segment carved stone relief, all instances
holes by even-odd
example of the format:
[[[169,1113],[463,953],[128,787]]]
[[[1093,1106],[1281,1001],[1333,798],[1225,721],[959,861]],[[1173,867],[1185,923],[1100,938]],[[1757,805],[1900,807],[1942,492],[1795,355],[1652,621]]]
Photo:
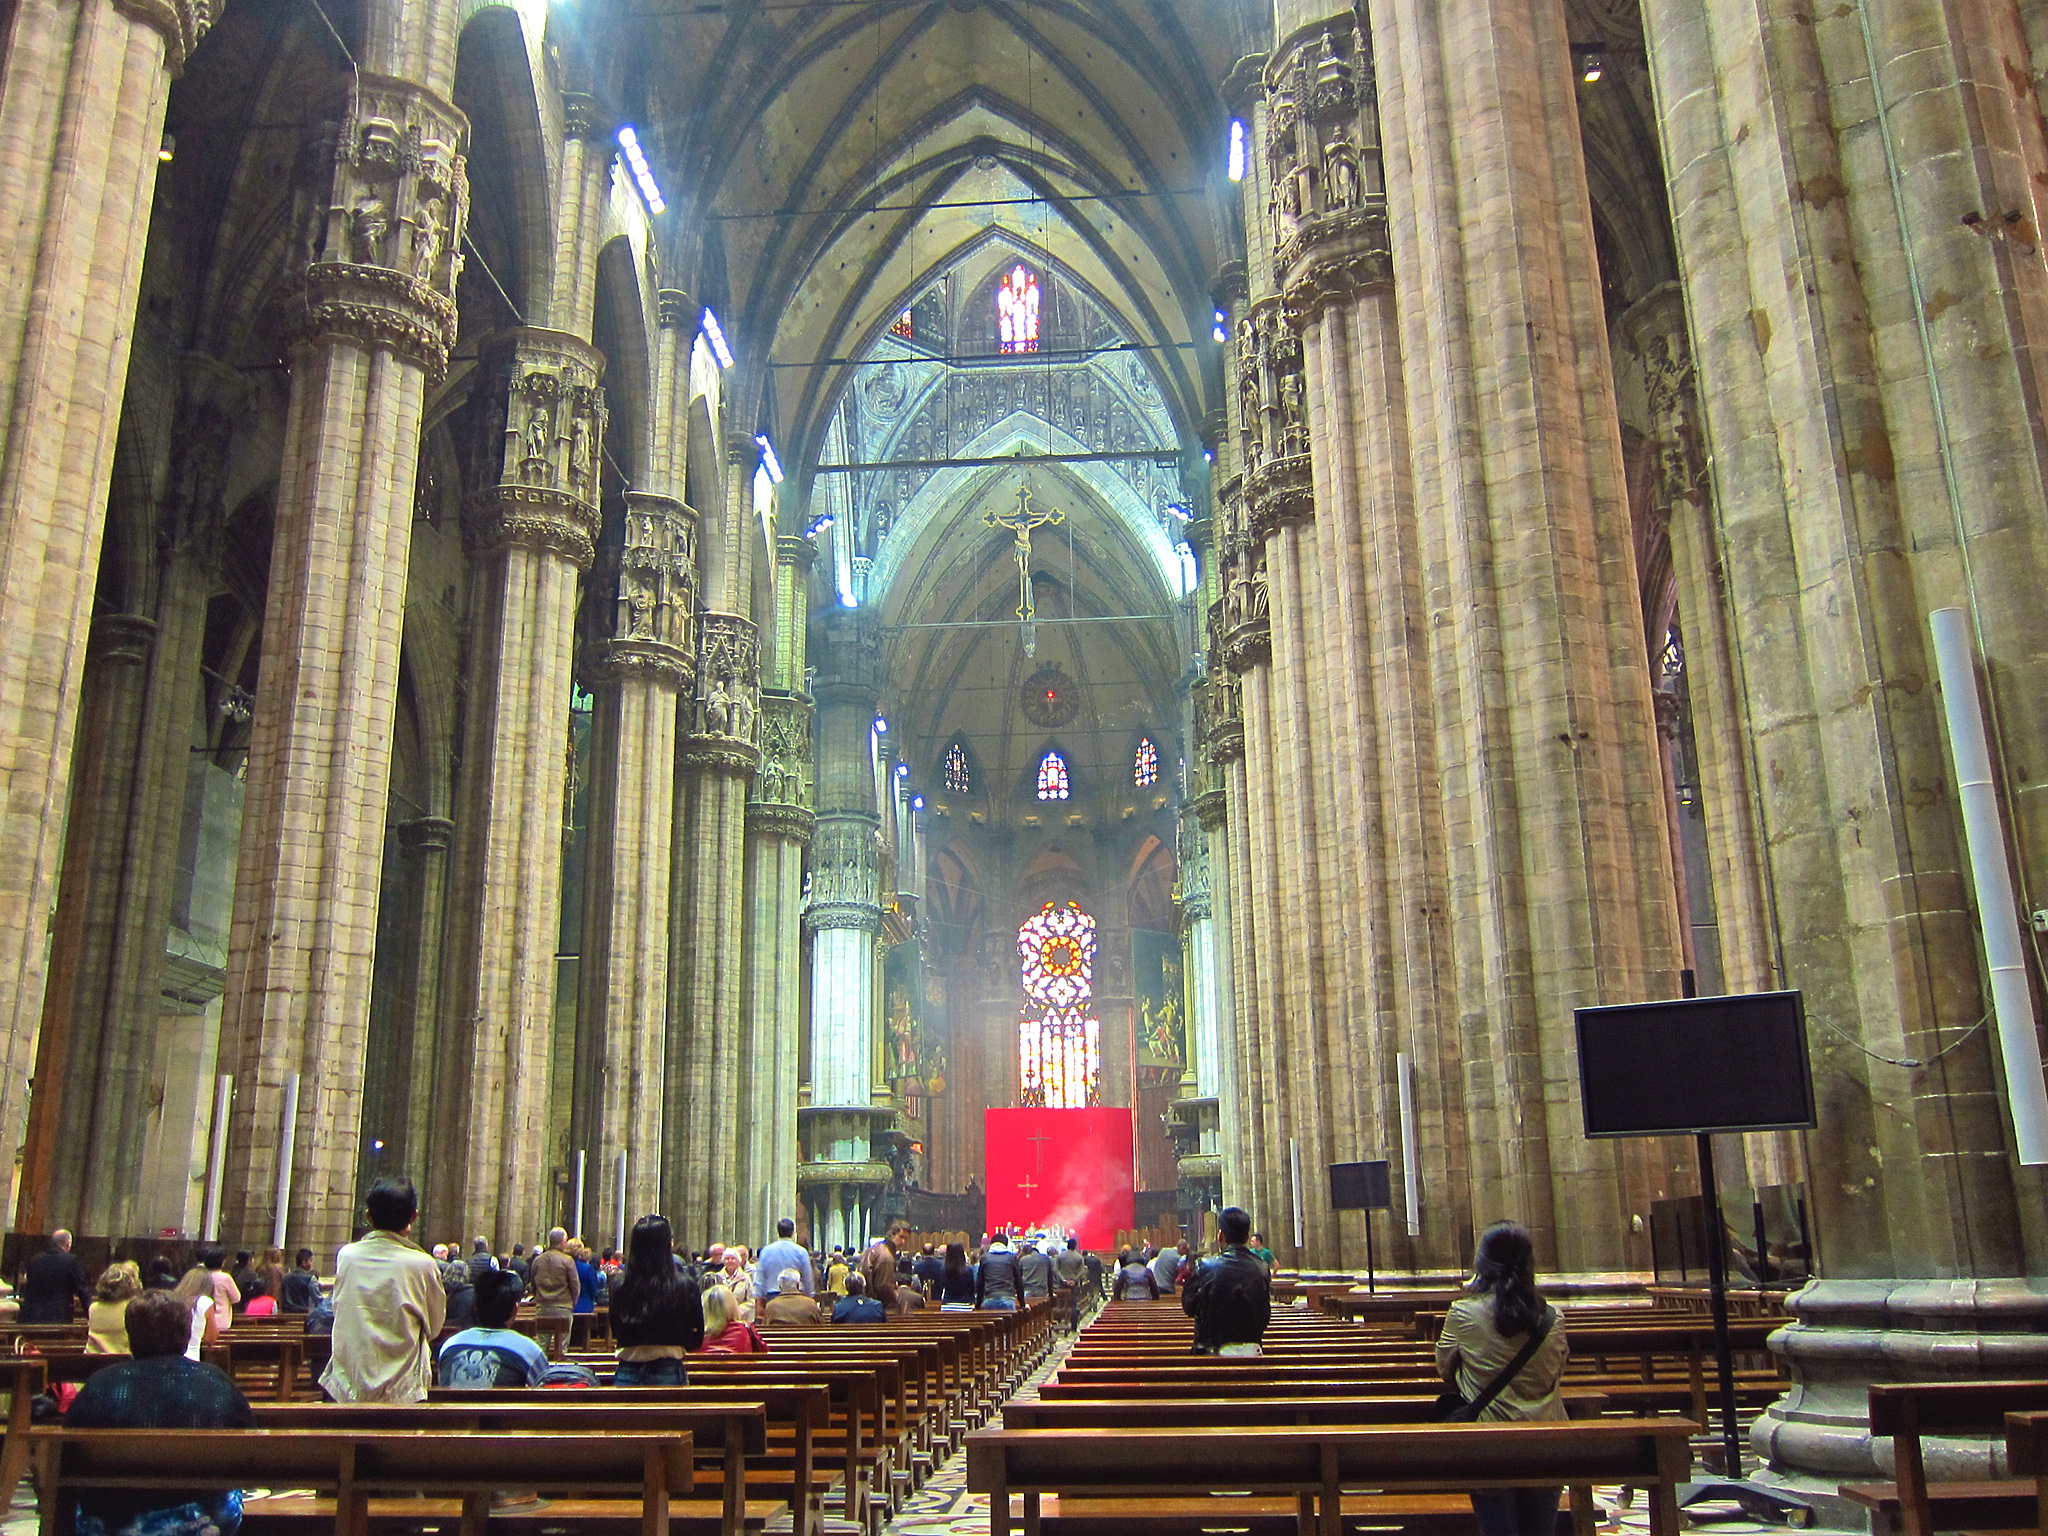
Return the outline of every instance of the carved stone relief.
[[[497,484],[482,488],[465,511],[465,531],[476,550],[515,544],[556,550],[581,566],[589,565],[598,526],[600,487],[599,462],[608,414],[599,381],[603,358],[589,345],[566,333],[524,328],[497,340],[488,364],[494,393],[481,419],[485,436],[477,462],[498,467]]]

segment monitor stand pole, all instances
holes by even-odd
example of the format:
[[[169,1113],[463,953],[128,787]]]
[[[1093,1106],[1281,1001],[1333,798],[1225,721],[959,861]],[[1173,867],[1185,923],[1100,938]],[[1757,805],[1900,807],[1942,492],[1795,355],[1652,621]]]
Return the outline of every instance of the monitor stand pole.
[[[1705,1219],[1711,1301],[1722,1412],[1725,1463],[1724,1475],[1732,1480],[1742,1478],[1741,1457],[1728,1312],[1725,1232],[1719,1201],[1711,1135],[1702,1132],[1696,1136],[1700,1184]]]

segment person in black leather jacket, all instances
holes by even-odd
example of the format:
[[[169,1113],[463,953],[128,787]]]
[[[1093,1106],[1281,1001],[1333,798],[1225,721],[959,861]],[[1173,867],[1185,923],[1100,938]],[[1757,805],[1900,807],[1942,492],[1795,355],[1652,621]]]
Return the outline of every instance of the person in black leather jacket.
[[[1201,1261],[1183,1287],[1183,1308],[1195,1321],[1193,1351],[1198,1354],[1255,1355],[1271,1318],[1270,1273],[1246,1245],[1250,1234],[1249,1215],[1240,1208],[1231,1207],[1222,1212],[1218,1222],[1223,1251]]]

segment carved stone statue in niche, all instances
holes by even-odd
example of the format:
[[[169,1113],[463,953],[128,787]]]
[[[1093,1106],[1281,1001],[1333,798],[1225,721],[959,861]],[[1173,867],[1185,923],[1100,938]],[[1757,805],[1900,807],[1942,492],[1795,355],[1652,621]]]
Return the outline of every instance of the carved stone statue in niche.
[[[1254,558],[1251,575],[1249,596],[1245,616],[1245,622],[1252,622],[1267,617],[1269,610],[1268,574],[1265,554],[1262,549]]]
[[[621,571],[619,631],[622,637],[632,639],[655,639],[655,623],[657,616],[655,579],[648,572],[636,569]]]
[[[433,284],[445,232],[445,224],[439,200],[431,200],[424,203],[419,212],[413,252],[413,275],[422,282]]]
[[[704,698],[702,709],[702,727],[705,734],[728,735],[732,716],[732,699],[727,687],[728,677],[722,673],[712,679]]]
[[[380,197],[366,196],[357,200],[352,209],[349,222],[349,259],[361,265],[380,265],[384,262],[386,242],[391,228],[390,208]]]
[[[1357,206],[1360,200],[1360,182],[1357,152],[1347,139],[1339,138],[1324,146],[1325,184],[1328,207],[1331,211],[1347,210]]]
[[[1283,456],[1293,456],[1306,452],[1306,430],[1303,405],[1302,381],[1298,374],[1288,373],[1281,377],[1281,451]]]
[[[540,466],[553,467],[548,463],[553,445],[553,414],[551,402],[544,398],[532,399],[524,430],[525,461],[530,468]]]
[[[589,499],[595,499],[595,485],[594,430],[589,417],[579,413],[572,422],[570,458],[571,488]]]

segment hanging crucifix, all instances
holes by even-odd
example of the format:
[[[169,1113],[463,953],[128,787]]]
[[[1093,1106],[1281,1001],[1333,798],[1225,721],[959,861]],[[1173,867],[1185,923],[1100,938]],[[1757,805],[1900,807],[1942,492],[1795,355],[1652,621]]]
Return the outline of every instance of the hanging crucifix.
[[[1023,649],[1027,658],[1035,654],[1035,611],[1032,599],[1031,578],[1031,532],[1038,527],[1065,523],[1065,513],[1060,509],[1033,510],[1031,506],[1032,493],[1028,481],[1020,477],[1017,486],[1017,508],[1013,511],[990,511],[984,514],[985,524],[992,528],[1003,528],[1013,533],[1019,581],[1019,603],[1016,613],[1022,624]]]

